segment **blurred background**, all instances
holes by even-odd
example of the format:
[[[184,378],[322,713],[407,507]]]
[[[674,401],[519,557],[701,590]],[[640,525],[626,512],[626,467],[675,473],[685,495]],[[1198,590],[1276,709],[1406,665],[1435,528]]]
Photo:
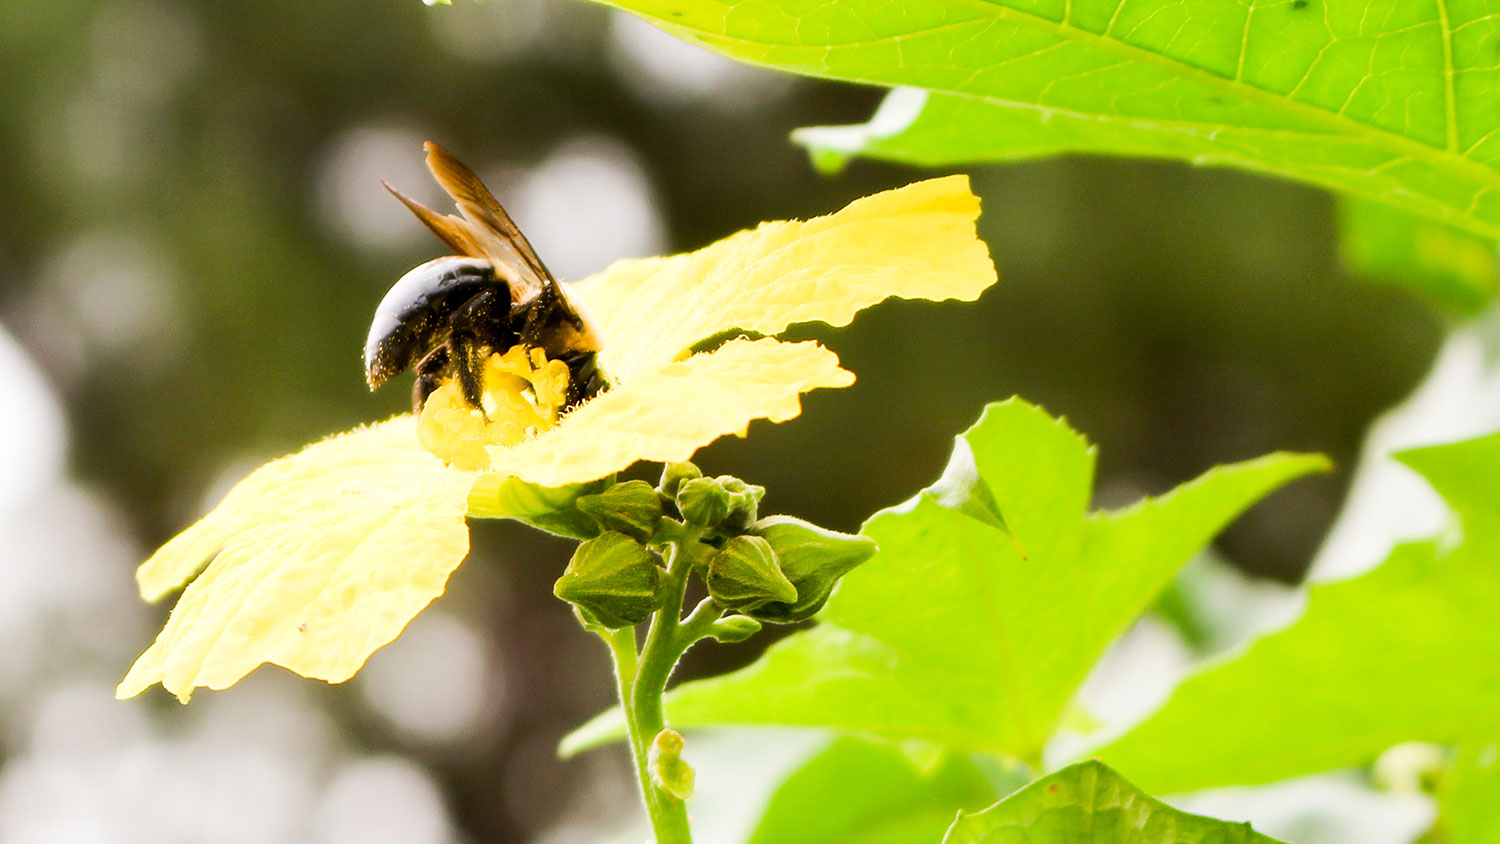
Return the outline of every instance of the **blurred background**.
[[[549,593],[569,546],[509,524],[476,526],[473,553],[441,599],[350,683],[336,688],[265,668],[227,693],[202,693],[185,709],[158,690],[124,704],[111,689],[166,613],[136,598],[130,574],[148,552],[201,514],[252,467],[319,437],[404,409],[405,385],[369,394],[359,357],[373,307],[397,276],[443,249],[379,184],[382,178],[430,205],[441,199],[422,165],[421,141],[438,140],[481,172],[558,275],[577,279],[619,258],[691,249],[763,220],[824,214],[859,196],[931,174],[863,162],[838,175],[818,174],[786,136],[795,127],[866,120],[881,92],[740,67],[603,8],[562,0],[507,0],[429,8],[414,0],[12,0],[0,4],[0,456],[0,840],[30,842],[594,842],[637,817],[627,761],[616,749],[558,762],[555,741],[612,698],[606,655]],[[1441,320],[1410,295],[1354,280],[1338,265],[1332,200],[1316,191],[1247,175],[1157,162],[1067,159],[972,171],[1001,282],[976,305],[886,302],[844,329],[797,328],[833,347],[860,379],[853,388],[809,395],[802,418],[705,449],[698,464],[768,486],[767,507],[848,531],[937,478],[952,442],[988,402],[1018,394],[1066,418],[1100,447],[1096,506],[1117,506],[1169,488],[1214,465],[1281,449],[1324,451],[1340,470],[1279,492],[1224,534],[1215,551],[1268,590],[1299,580],[1338,509],[1366,426],[1419,382],[1441,343]],[[744,664],[759,648],[699,646],[683,667],[693,677]]]

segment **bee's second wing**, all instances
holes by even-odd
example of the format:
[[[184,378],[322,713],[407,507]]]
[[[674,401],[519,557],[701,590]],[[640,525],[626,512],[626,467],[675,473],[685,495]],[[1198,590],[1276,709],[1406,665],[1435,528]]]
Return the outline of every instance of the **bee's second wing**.
[[[509,280],[526,288],[529,294],[534,294],[545,286],[556,286],[557,282],[539,258],[531,245],[507,213],[475,173],[445,149],[430,141],[425,144],[428,166],[441,186],[452,196],[464,217],[466,234],[476,241],[481,251],[477,257],[486,257],[505,273]],[[517,298],[530,298],[526,295]]]
[[[451,215],[443,215],[413,200],[382,180],[384,187],[410,210],[440,239],[457,254],[478,258],[486,258],[487,256],[481,245],[471,231],[467,221]]]

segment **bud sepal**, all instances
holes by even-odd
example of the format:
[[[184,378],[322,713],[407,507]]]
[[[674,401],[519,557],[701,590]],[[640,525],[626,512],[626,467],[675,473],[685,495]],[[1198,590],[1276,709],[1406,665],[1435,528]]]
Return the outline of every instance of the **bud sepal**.
[[[558,487],[544,487],[497,473],[483,473],[476,478],[469,492],[467,514],[470,518],[509,518],[559,536],[580,540],[592,539],[601,532],[595,520],[577,509],[577,501],[584,496],[608,490],[614,482],[612,477],[592,482]]]
[[[715,478],[701,478],[686,479],[680,484],[676,497],[677,506],[684,520],[690,524],[711,529],[718,527],[729,514],[731,506],[729,493]]]
[[[603,530],[623,533],[644,544],[652,540],[663,517],[663,507],[656,490],[645,481],[634,480],[614,485],[599,493],[580,495],[574,504],[578,510],[594,519]]]
[[[658,492],[668,500],[674,503],[681,486],[684,482],[703,477],[701,470],[692,462],[665,463],[662,476],[657,488]]]
[[[823,607],[839,579],[875,554],[878,549],[876,543],[868,537],[831,531],[790,516],[771,516],[757,522],[750,528],[750,536],[765,540],[774,552],[783,575],[796,589],[796,599],[783,602],[767,602],[749,614],[760,621],[774,623],[791,623],[808,619]]]
[[[744,532],[755,522],[759,503],[765,492],[764,487],[747,483],[737,478],[725,475],[712,478],[699,477],[685,479],[679,484],[675,498],[679,511],[686,522],[733,536]]]
[[[738,536],[727,541],[721,549],[708,560],[704,578],[710,595],[725,609],[753,615],[758,608],[771,603],[794,603],[798,597],[797,587],[783,575],[775,552],[768,540],[755,536]]]
[[[633,538],[620,532],[608,531],[578,546],[563,575],[554,584],[554,595],[581,609],[590,620],[610,629],[632,626],[646,620],[660,605],[661,571],[653,554]]]

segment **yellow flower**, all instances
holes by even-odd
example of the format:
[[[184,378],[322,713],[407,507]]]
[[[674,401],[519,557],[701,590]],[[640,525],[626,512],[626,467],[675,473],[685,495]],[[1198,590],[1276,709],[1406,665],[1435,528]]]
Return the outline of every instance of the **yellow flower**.
[[[185,702],[196,687],[224,689],[267,661],[330,683],[345,681],[438,595],[469,549],[465,518],[518,516],[516,497],[496,495],[511,477],[546,489],[602,479],[638,461],[682,461],[721,435],[744,435],[752,420],[786,421],[800,414],[800,393],[854,382],[833,353],[814,342],[783,342],[773,337],[792,324],[815,321],[844,326],[861,309],[889,297],[973,300],[995,280],[993,265],[973,226],[980,206],[962,176],[930,180],[858,200],[837,213],[805,221],[767,223],[686,255],[625,261],[571,287],[603,331],[598,362],[612,387],[558,418],[567,370],[520,353],[492,358],[485,379],[489,394],[525,395],[528,407],[511,408],[507,432],[474,428],[479,415],[444,387],[430,398],[420,427],[411,414],[335,436],[263,466],[233,488],[213,511],[158,550],[136,573],[142,596],[154,601],[188,583],[162,632],[119,684],[117,696],[132,697],[157,681]],[[695,344],[733,328],[748,333],[707,352],[690,353]],[[493,388],[503,378],[517,379],[509,388]]]

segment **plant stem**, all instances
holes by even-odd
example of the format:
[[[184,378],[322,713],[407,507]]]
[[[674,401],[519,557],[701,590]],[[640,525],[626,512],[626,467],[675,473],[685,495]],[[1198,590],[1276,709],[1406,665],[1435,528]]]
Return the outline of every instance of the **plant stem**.
[[[631,700],[637,673],[636,637],[634,628],[628,627],[617,630],[608,630],[601,628],[595,630],[610,648],[617,680],[617,694],[622,703]],[[629,706],[622,706],[627,725],[628,740],[632,758],[635,763],[637,780],[655,828],[656,812],[652,804],[654,788],[648,767],[649,747],[642,744],[642,737],[637,725],[633,708]]]
[[[649,760],[653,741],[665,727],[662,698],[668,679],[682,653],[711,625],[717,607],[700,605],[684,624],[681,615],[693,548],[697,542],[697,533],[691,530],[665,548],[667,571],[662,581],[663,606],[653,616],[644,646],[637,656],[634,630],[629,628],[602,634],[609,646],[615,663],[620,697],[641,792],[658,844],[691,844],[691,835],[684,801],[658,787],[652,777]]]

